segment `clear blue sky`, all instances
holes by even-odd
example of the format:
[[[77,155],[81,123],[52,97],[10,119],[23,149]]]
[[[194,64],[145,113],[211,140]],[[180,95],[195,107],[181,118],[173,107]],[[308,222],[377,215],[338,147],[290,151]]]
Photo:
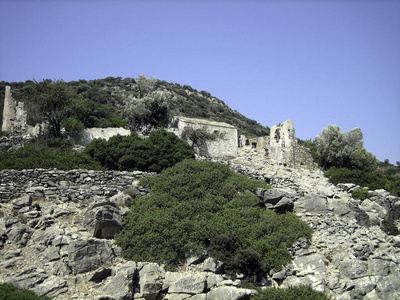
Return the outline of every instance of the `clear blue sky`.
[[[364,134],[364,146],[381,160],[389,158],[392,163],[400,160],[400,0],[359,1],[345,0],[296,1],[208,0],[204,1],[188,0],[136,0],[92,0],[0,0],[0,80],[11,82],[45,78],[71,80],[104,78],[109,76],[136,77],[141,74],[172,82],[189,85],[198,90],[205,90],[222,100],[232,108],[264,125],[271,126],[289,119],[293,120],[298,138],[305,139],[314,138],[329,124],[337,125],[344,131],[360,126]]]

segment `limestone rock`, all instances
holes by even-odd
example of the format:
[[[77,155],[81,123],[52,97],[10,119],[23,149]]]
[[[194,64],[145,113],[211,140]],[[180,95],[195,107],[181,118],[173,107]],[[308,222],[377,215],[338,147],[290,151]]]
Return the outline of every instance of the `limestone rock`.
[[[100,199],[91,203],[85,213],[82,221],[82,225],[91,233],[93,237],[102,238],[113,238],[115,234],[119,232],[122,228],[122,220],[120,211],[117,205],[113,202],[109,200],[104,199]]]
[[[193,294],[197,294],[201,293],[205,290],[206,286],[206,277],[204,273],[201,273],[197,274],[188,274],[177,281],[171,285],[168,291],[170,293],[176,293]]]
[[[66,281],[56,276],[51,276],[39,284],[34,287],[33,290],[38,296],[46,296],[51,298],[55,298],[61,294],[65,293],[69,290],[68,289]]]
[[[217,287],[212,289],[212,290],[207,293],[207,300],[219,300],[223,299],[236,300],[246,300],[250,299],[251,295],[255,293],[255,290],[237,288],[232,286],[233,287],[225,286],[220,286],[222,287]]]
[[[136,288],[139,289],[138,280],[139,282],[139,273],[135,263],[133,262],[127,262],[120,267],[116,272],[116,273],[105,285],[102,289],[103,294],[111,297],[116,300],[131,300]]]
[[[294,202],[294,212],[298,214],[307,213],[326,213],[327,211],[327,201],[326,199],[316,195],[307,195],[303,197]]]
[[[106,240],[92,239],[87,240],[78,240],[71,242],[68,246],[68,256],[67,263],[71,269],[73,274],[77,274],[94,270],[102,266],[111,265],[114,259],[114,254],[112,249],[112,245]]]

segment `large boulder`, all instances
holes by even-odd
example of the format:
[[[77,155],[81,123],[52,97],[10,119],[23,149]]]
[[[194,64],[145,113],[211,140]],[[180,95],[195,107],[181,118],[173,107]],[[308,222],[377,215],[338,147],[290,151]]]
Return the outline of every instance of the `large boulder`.
[[[115,234],[119,232],[122,228],[122,219],[120,210],[116,203],[106,199],[101,198],[92,202],[89,206],[84,214],[82,221],[82,225],[91,233],[93,237],[100,238],[113,238]]]
[[[328,210],[327,202],[326,198],[316,195],[310,194],[303,197],[294,202],[294,212],[298,214],[311,213],[319,214],[323,214],[327,212]]]
[[[139,290],[139,272],[135,262],[127,262],[117,269],[114,276],[112,276],[102,289],[102,295],[106,295],[111,297],[115,300],[128,300],[133,299],[134,292]]]
[[[168,291],[169,293],[188,294],[199,294],[203,292],[205,290],[206,286],[206,277],[205,273],[191,274],[190,273],[188,274],[177,281],[170,286]]]
[[[110,265],[113,263],[114,257],[114,252],[112,248],[112,243],[106,240],[92,239],[87,240],[79,239],[72,242],[68,245],[68,255],[67,264],[71,269],[73,274],[77,274],[95,270],[100,267]]]
[[[250,299],[251,295],[255,293],[255,291],[254,290],[238,288],[231,286],[222,286],[214,288],[207,293],[207,300],[219,300],[223,299],[236,300],[246,300]]]

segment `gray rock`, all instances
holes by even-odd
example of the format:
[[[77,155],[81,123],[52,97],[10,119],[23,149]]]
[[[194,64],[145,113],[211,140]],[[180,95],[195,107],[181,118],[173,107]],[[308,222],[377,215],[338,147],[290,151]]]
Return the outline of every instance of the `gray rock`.
[[[25,247],[30,237],[30,235],[27,227],[21,224],[22,223],[17,223],[7,230],[7,234],[8,240],[14,244],[19,247]]]
[[[163,280],[165,276],[165,272],[161,269],[159,265],[155,263],[147,263],[140,269],[139,274],[140,281],[139,282],[140,287],[140,291],[137,295],[135,292],[135,299],[142,297],[148,299],[156,299],[157,295],[160,291],[163,285]]]
[[[206,286],[206,275],[203,273],[199,273],[197,274],[188,274],[183,277],[182,278],[171,285],[168,291],[170,293],[176,293],[193,294],[197,294],[201,293],[205,290]]]
[[[30,195],[25,195],[21,197],[16,199],[11,202],[13,206],[14,209],[20,209],[24,207],[30,207],[32,204],[32,196]]]
[[[222,287],[218,287],[214,288],[207,293],[207,300],[220,300],[224,299],[235,300],[246,300],[250,299],[251,295],[255,293],[255,291],[254,290],[238,288],[231,286],[232,287],[226,286],[220,286]]]
[[[129,300],[133,299],[134,290],[139,287],[137,284],[139,274],[135,262],[128,262],[123,265],[117,270],[115,275],[108,281],[102,289],[102,292],[106,295],[112,296],[116,300]]]
[[[111,265],[114,259],[114,254],[112,248],[112,244],[106,240],[92,239],[87,240],[77,240],[70,243],[67,247],[68,251],[68,255],[67,264],[71,269],[73,274],[77,274],[94,270],[102,266]]]
[[[55,276],[51,276],[45,280],[41,283],[35,286],[32,290],[39,296],[46,296],[52,298],[54,298],[68,291],[67,282],[59,277]]]
[[[105,199],[101,199],[95,201],[91,203],[85,213],[82,221],[82,225],[91,233],[93,237],[102,238],[113,238],[115,234],[119,232],[122,228],[122,219],[120,210],[118,206],[113,202]]]
[[[221,282],[224,280],[223,276],[218,274],[209,274],[207,277],[207,289],[211,289],[216,286]]]
[[[314,195],[310,194],[312,195],[307,195],[295,201],[294,206],[294,212],[299,214],[306,213],[315,213],[322,214],[327,212],[327,200],[317,195]]]
[[[112,269],[108,268],[101,267],[97,269],[90,278],[89,281],[94,281],[92,282],[98,283],[102,281],[108,277],[111,276],[112,272]]]
[[[24,289],[30,289],[37,285],[37,284],[42,282],[48,277],[44,272],[44,270],[41,270],[34,267],[31,268],[26,270],[18,274],[14,277],[10,278],[10,282],[16,286],[16,287]]]
[[[220,273],[223,271],[224,263],[213,258],[209,257],[202,263],[201,268],[202,271],[209,271],[215,273]]]
[[[397,276],[389,275],[390,276],[379,277],[375,277],[377,281],[377,285],[376,287],[377,293],[380,299],[390,300],[395,299],[400,299],[400,281],[398,277]]]
[[[333,212],[335,214],[341,216],[343,216],[349,213],[350,211],[349,203],[349,199],[343,197],[339,199],[332,198],[334,199],[327,199],[327,206],[328,210]]]
[[[276,212],[281,213],[289,212],[293,212],[294,202],[292,198],[283,197],[283,198],[276,203],[271,209],[272,209]]]

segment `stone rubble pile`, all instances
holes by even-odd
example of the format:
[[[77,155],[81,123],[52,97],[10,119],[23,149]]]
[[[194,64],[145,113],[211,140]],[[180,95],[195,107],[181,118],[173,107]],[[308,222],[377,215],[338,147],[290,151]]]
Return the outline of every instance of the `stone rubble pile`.
[[[55,299],[94,299],[98,300],[125,299],[164,299],[177,300],[248,299],[255,291],[241,287],[241,277],[229,278],[221,273],[222,263],[210,257],[197,257],[190,259],[177,272],[169,272],[158,264],[146,262],[128,262],[121,257],[121,249],[113,242],[113,237],[121,228],[122,217],[127,212],[131,198],[146,194],[150,191],[136,186],[139,179],[152,174],[140,172],[105,172],[78,170],[66,171],[37,169],[20,171],[0,171],[0,282],[11,282],[18,286]],[[280,271],[272,271],[263,279],[263,284],[284,287],[301,284],[309,284],[315,289],[327,293],[334,299],[400,299],[399,267],[400,253],[400,236],[388,236],[379,227],[383,219],[392,208],[400,205],[400,199],[392,196],[383,190],[371,191],[372,198],[363,201],[353,199],[350,192],[361,187],[350,184],[331,185],[321,172],[270,165],[257,151],[243,150],[236,159],[221,162],[228,164],[235,171],[270,183],[272,190],[258,190],[257,195],[264,206],[278,212],[293,211],[314,229],[313,240],[309,246],[305,240],[299,240],[290,250],[294,260]]]

